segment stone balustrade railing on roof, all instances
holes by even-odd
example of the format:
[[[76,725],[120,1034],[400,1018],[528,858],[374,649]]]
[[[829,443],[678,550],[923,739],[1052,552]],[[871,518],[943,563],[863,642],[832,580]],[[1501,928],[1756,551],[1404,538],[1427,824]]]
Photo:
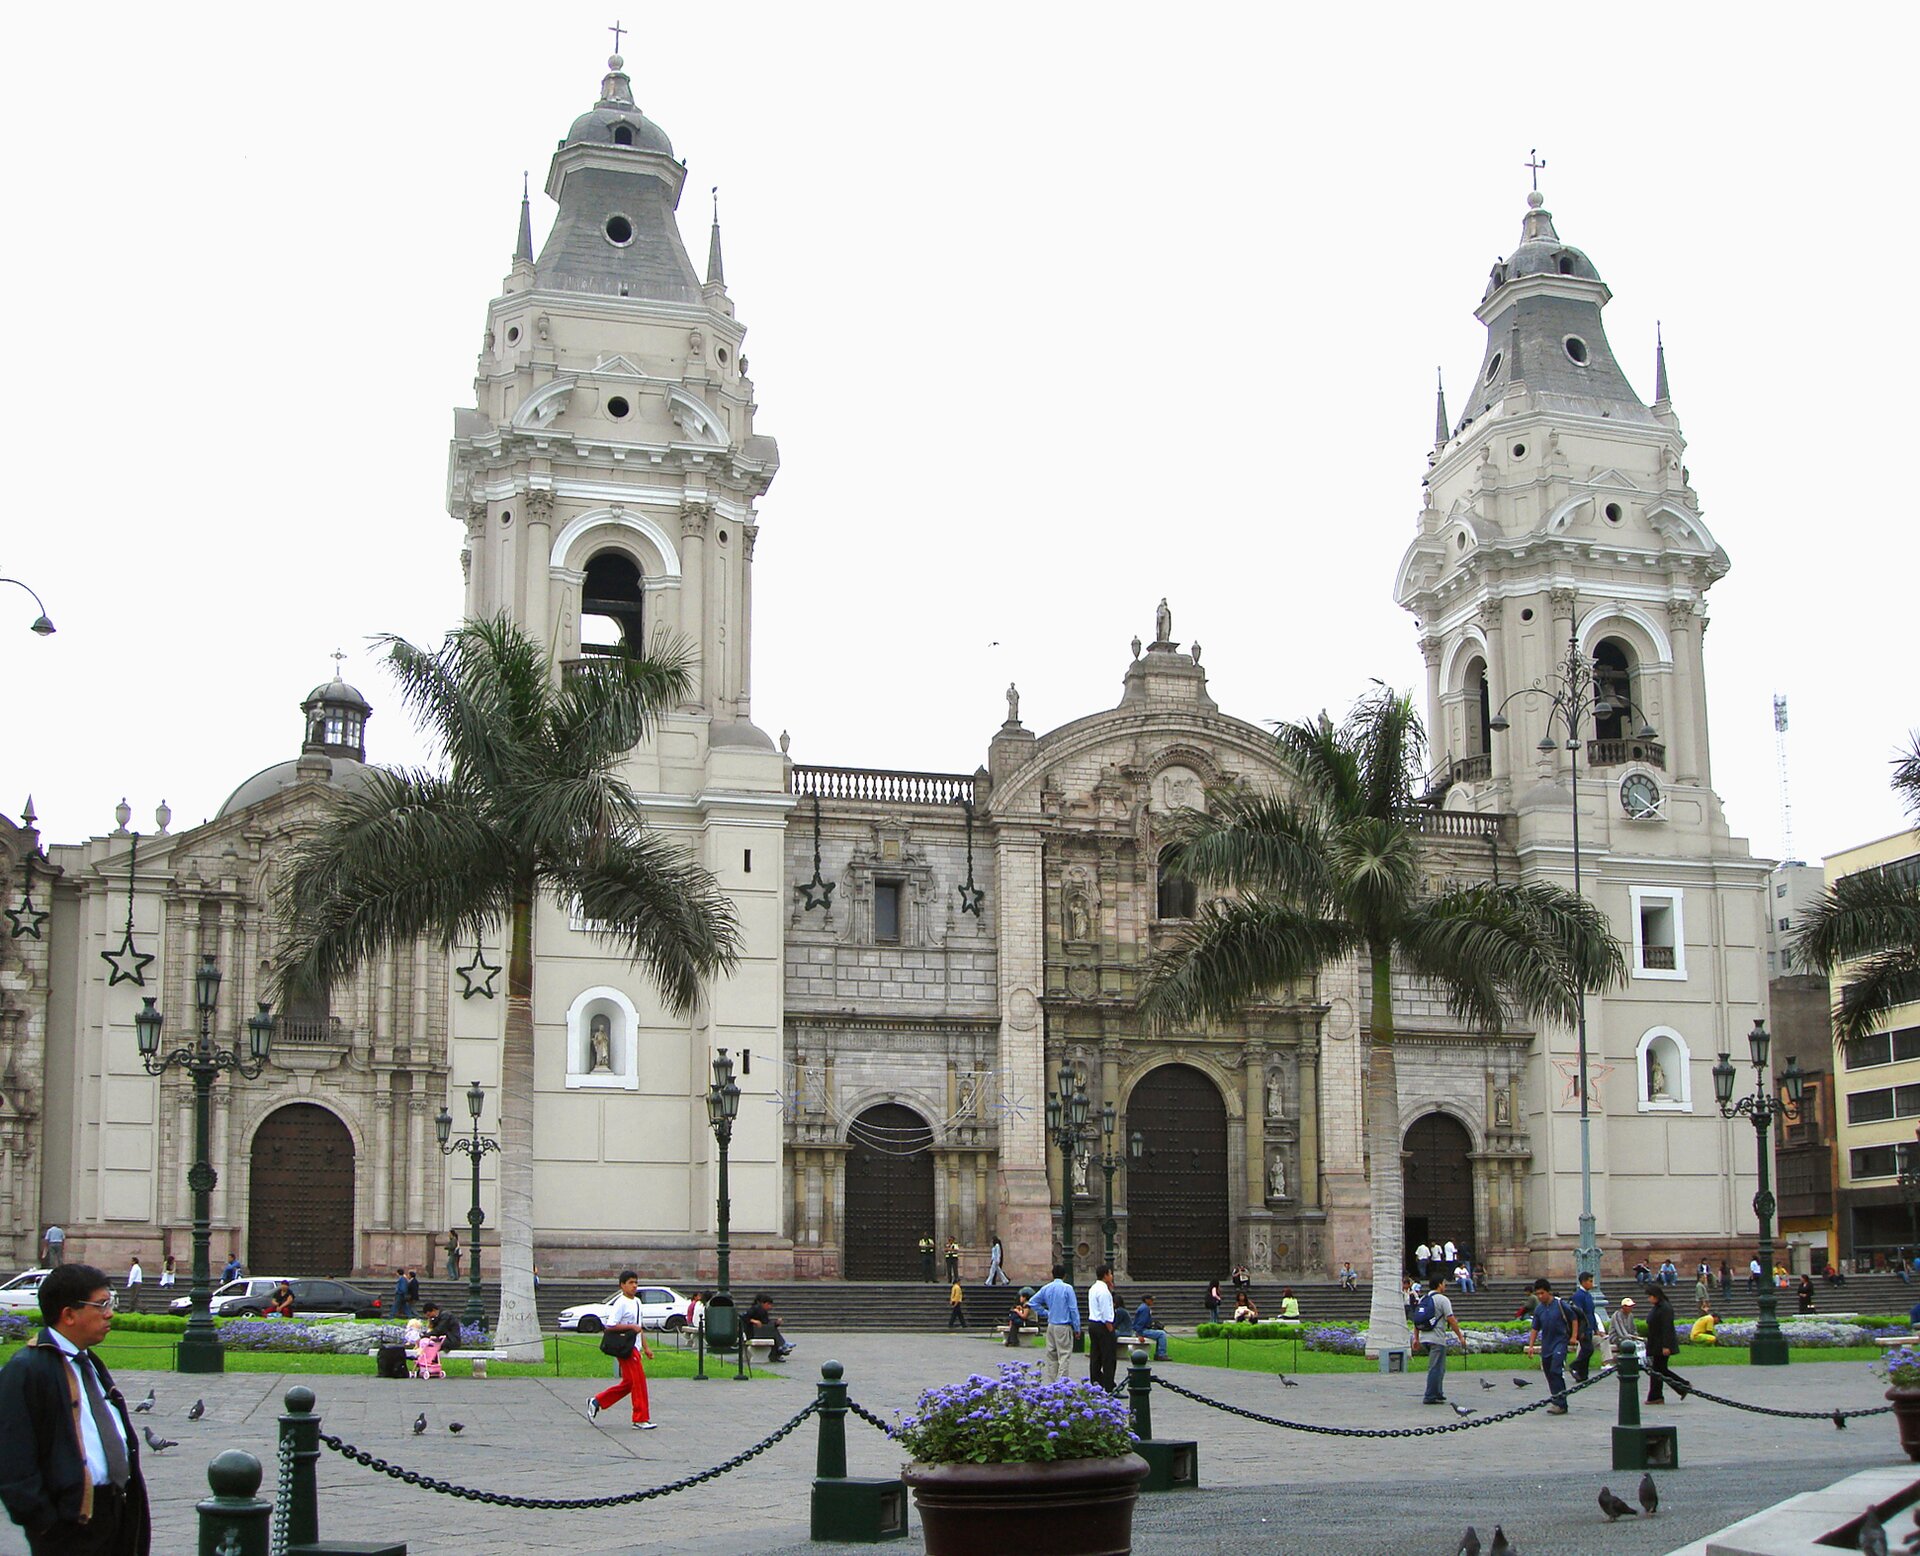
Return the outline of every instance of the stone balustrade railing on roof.
[[[975,778],[971,775],[804,765],[795,764],[791,769],[790,790],[796,797],[816,796],[820,799],[937,806],[974,803]]]

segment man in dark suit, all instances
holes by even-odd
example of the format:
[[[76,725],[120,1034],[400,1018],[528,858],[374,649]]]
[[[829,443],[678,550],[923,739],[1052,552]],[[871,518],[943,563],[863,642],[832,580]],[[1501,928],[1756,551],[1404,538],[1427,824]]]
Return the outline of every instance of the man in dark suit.
[[[32,1556],[146,1556],[151,1544],[147,1500],[134,1430],[123,1398],[93,1349],[110,1331],[114,1299],[106,1273],[86,1264],[65,1264],[48,1273],[36,1293],[46,1327],[0,1370],[0,1500],[26,1532]]]

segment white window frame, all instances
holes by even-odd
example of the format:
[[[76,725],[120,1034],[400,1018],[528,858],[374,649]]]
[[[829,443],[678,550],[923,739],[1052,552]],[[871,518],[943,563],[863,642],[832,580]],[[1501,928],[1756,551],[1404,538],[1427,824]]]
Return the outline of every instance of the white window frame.
[[[1633,977],[1667,981],[1686,981],[1686,946],[1683,905],[1684,891],[1678,887],[1635,886],[1630,887],[1632,933],[1633,937]],[[1672,913],[1674,965],[1672,970],[1647,966],[1644,958],[1643,907],[1665,903]]]
[[[1691,1093],[1691,1048],[1676,1029],[1663,1025],[1650,1028],[1641,1037],[1635,1050],[1635,1065],[1637,1108],[1640,1113],[1691,1113],[1693,1109]],[[1650,1052],[1657,1043],[1670,1046],[1674,1062],[1662,1061],[1667,1071],[1670,1096],[1664,1099],[1656,1099],[1650,1094],[1647,1061]]]
[[[596,986],[581,990],[569,1007],[566,1020],[566,1089],[603,1089],[638,1091],[638,1049],[640,1030],[637,1008],[625,993],[609,986]],[[608,1071],[589,1071],[588,1039],[592,1015],[603,1012],[609,1016],[612,1029],[610,1046],[613,1068]]]

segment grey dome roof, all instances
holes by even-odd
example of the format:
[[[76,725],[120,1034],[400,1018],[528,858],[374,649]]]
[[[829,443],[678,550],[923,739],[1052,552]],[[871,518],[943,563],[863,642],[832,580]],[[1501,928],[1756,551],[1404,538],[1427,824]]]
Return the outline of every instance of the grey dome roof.
[[[330,702],[354,704],[371,713],[371,705],[357,688],[336,677],[332,681],[315,687],[303,700],[303,707],[314,702]]]
[[[222,804],[215,817],[222,818],[241,811],[317,774],[316,762],[323,761],[330,765],[326,781],[329,787],[356,791],[365,787],[369,770],[365,764],[348,757],[309,757],[286,759],[260,771],[239,785]]]
[[[1602,280],[1595,265],[1584,252],[1562,242],[1554,228],[1551,214],[1545,210],[1543,196],[1536,190],[1528,195],[1528,211],[1523,221],[1522,241],[1509,255],[1494,267],[1482,300],[1490,297],[1508,282],[1532,275],[1549,274],[1571,276],[1596,281]]]
[[[561,145],[632,146],[637,149],[673,156],[673,146],[666,132],[632,106],[598,106],[578,116]],[[616,130],[622,126],[630,131],[630,140],[624,143],[617,138]]]

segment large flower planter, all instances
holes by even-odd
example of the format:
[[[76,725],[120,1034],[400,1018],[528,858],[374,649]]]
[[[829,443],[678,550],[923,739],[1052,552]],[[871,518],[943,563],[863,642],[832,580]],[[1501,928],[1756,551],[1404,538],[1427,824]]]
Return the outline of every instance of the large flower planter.
[[[1037,1463],[975,1464],[910,1464],[903,1473],[920,1513],[928,1556],[1006,1556],[1015,1551],[1045,1552],[1049,1556],[1125,1556],[1132,1550],[1131,1525],[1140,1482],[1149,1475],[1149,1465],[1135,1453],[1120,1456]]]
[[[1901,1445],[1910,1460],[1920,1461],[1920,1388],[1895,1387],[1887,1390],[1885,1396],[1891,1404],[1899,1432]]]

